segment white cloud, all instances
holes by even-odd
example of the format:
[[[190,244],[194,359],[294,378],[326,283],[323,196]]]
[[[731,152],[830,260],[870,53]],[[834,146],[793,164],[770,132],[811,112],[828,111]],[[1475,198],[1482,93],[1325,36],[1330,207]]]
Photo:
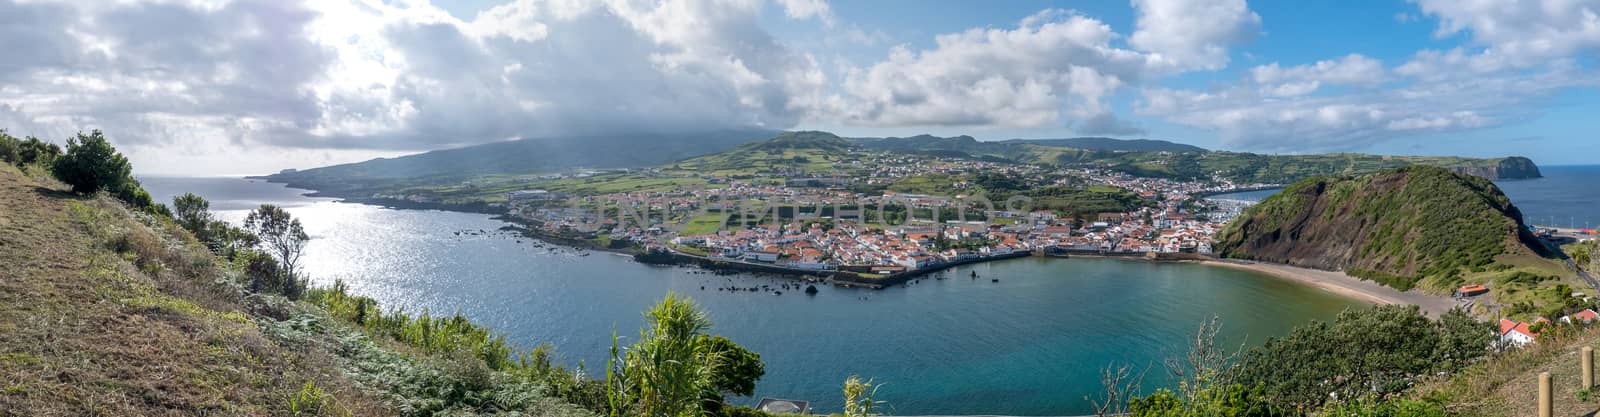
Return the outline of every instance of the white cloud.
[[[1249,9],[1244,0],[1133,0],[1133,7],[1137,10],[1136,30],[1129,39],[1129,43],[1140,50],[1152,53],[1154,63],[1161,67],[1179,70],[1202,69],[1214,70],[1225,67],[1229,61],[1229,45],[1252,40],[1261,26],[1261,18]]]
[[[1540,65],[1547,59],[1569,57],[1576,52],[1600,50],[1600,3],[1585,0],[1411,0],[1419,5],[1423,14],[1437,17],[1440,24],[1435,34],[1440,37],[1467,32],[1475,45],[1485,48],[1481,54],[1487,58],[1502,60],[1508,65],[1521,68]]]
[[[1136,111],[1165,118],[1178,124],[1216,131],[1227,147],[1292,152],[1359,149],[1380,142],[1408,136],[1502,126],[1531,119],[1547,106],[1546,101],[1557,92],[1600,87],[1600,76],[1576,58],[1600,47],[1600,20],[1595,12],[1600,3],[1572,0],[1416,0],[1423,15],[1439,18],[1438,38],[1460,34],[1468,39],[1464,45],[1444,50],[1422,50],[1400,65],[1387,69],[1381,62],[1356,54],[1310,64],[1286,67],[1276,64],[1254,67],[1243,81],[1206,90],[1146,89]],[[1414,15],[1396,15],[1398,22],[1414,21]],[[1313,94],[1332,84],[1346,88]]]
[[[302,149],[420,150],[518,137],[661,130],[705,130],[736,127],[789,128],[824,101],[828,84],[814,59],[779,42],[757,24],[766,0],[704,0],[632,1],[518,0],[483,11],[466,21],[423,1],[327,0],[301,2],[280,0],[19,3],[0,0],[0,44],[9,56],[0,66],[0,122],[15,134],[36,134],[58,140],[79,129],[101,128],[131,154],[154,155],[158,152],[133,148],[192,149],[225,146],[293,158]],[[789,4],[788,15],[833,19],[825,2]]]
[[[846,70],[841,104],[820,113],[833,116],[846,124],[871,127],[954,126],[1030,128],[1072,125],[1082,134],[1135,134],[1140,129],[1117,118],[1103,101],[1125,86],[1138,85],[1153,77],[1191,70],[1221,68],[1228,63],[1228,46],[1252,38],[1261,21],[1242,1],[1134,0],[1139,28],[1127,42],[1137,50],[1119,46],[1121,36],[1101,21],[1073,11],[1049,9],[1024,18],[1013,28],[978,28],[937,36],[935,48],[917,51],[905,46],[894,47],[886,60],[870,66]]]
[[[825,0],[779,0],[787,16],[791,18],[800,19],[816,18],[831,27],[834,23],[834,16],[830,6]]]
[[[1316,96],[1290,94],[1286,97],[1275,97],[1250,80],[1208,91],[1180,90],[1155,88],[1146,90],[1136,108],[1139,113],[1163,117],[1175,123],[1218,132],[1224,145],[1236,148],[1283,152],[1309,152],[1356,149],[1391,139],[1421,134],[1459,131],[1500,125],[1528,119],[1544,100],[1556,92],[1571,88],[1594,88],[1600,79],[1591,73],[1570,67],[1559,67],[1541,71],[1475,78],[1469,82],[1417,80],[1405,86],[1382,85],[1359,88],[1339,94]]]
[[[1250,69],[1251,80],[1259,85],[1264,95],[1284,97],[1310,94],[1325,84],[1332,85],[1371,87],[1382,84],[1389,78],[1387,71],[1380,61],[1358,54],[1351,54],[1335,60],[1325,60],[1311,64],[1288,67],[1283,67],[1276,63],[1254,67]]]
[[[894,47],[887,60],[863,69],[850,69],[843,84],[847,105],[840,110],[846,123],[868,126],[990,126],[1021,127],[1060,126],[1063,105],[1072,113],[1091,117],[1105,112],[1100,99],[1141,76],[1147,57],[1137,52],[1115,47],[1110,43],[1118,36],[1104,23],[1071,11],[1047,10],[1025,18],[1013,29],[976,29],[936,36],[936,48],[916,52],[905,46]]]

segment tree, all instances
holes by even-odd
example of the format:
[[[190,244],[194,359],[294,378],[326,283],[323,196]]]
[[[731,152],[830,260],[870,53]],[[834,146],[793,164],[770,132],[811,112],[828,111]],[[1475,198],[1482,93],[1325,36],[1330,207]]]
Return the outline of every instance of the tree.
[[[759,354],[749,351],[721,335],[713,336],[701,334],[699,342],[700,355],[711,358],[717,364],[712,375],[712,385],[718,393],[725,392],[740,396],[752,396],[757,381],[764,375],[764,367]],[[720,394],[716,400],[722,400]]]
[[[212,220],[205,229],[207,234],[204,240],[207,246],[216,254],[230,260],[234,260],[243,252],[255,247],[260,244],[260,239],[252,232],[239,228],[220,220]]]
[[[131,165],[125,157],[116,151],[98,129],[87,135],[80,132],[75,138],[69,139],[66,153],[54,162],[52,171],[56,178],[70,185],[74,192],[88,194],[104,190],[119,193],[126,190],[125,186],[131,179]]]
[[[244,227],[260,239],[260,243],[267,252],[276,257],[290,276],[297,276],[298,261],[302,255],[309,238],[299,220],[282,208],[271,204],[265,204],[247,214]]]
[[[233,260],[243,251],[258,245],[262,242],[254,233],[234,226],[224,221],[217,220],[209,210],[209,201],[190,192],[180,196],[174,197],[172,218],[182,227],[189,231],[215,254],[229,260]]]
[[[203,198],[192,193],[187,193],[180,196],[174,197],[173,206],[174,218],[178,224],[191,232],[203,241],[209,240],[207,230],[213,220],[213,216],[209,211],[209,202]]]
[[[1286,408],[1307,410],[1319,407],[1331,397],[1342,401],[1372,397],[1383,398],[1399,392],[1414,384],[1417,379],[1441,371],[1459,369],[1487,353],[1486,325],[1474,325],[1471,318],[1460,312],[1447,314],[1437,323],[1431,321],[1415,306],[1391,306],[1362,310],[1349,310],[1340,314],[1332,324],[1319,322],[1297,328],[1286,337],[1273,339],[1247,353],[1239,380],[1246,386],[1261,386],[1275,403]]]
[[[257,252],[249,256],[245,269],[246,276],[249,280],[249,292],[254,293],[282,293],[285,273],[281,269],[279,263],[270,256]]]
[[[1442,339],[1434,356],[1441,360],[1442,367],[1441,371],[1453,373],[1462,370],[1473,361],[1483,356],[1485,352],[1495,340],[1494,326],[1490,323],[1477,321],[1461,308],[1454,308],[1440,317],[1437,323]]]

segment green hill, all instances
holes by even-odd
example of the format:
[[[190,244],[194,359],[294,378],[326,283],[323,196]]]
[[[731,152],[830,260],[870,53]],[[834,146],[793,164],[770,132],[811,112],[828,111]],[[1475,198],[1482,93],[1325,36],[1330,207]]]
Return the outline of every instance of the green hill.
[[[1553,298],[1532,290],[1553,288],[1569,275],[1552,257],[1552,252],[1525,228],[1521,213],[1493,183],[1480,177],[1458,174],[1438,167],[1412,166],[1352,177],[1316,177],[1297,182],[1247,210],[1218,234],[1216,249],[1219,255],[1330,270],[1340,270],[1403,290],[1418,287],[1434,292],[1445,292],[1464,283],[1487,283],[1504,304],[1523,300],[1546,306],[1563,303],[1566,293]]]
[[[1027,144],[1058,147],[1064,147],[1088,150],[1129,152],[1203,152],[1207,150],[1197,146],[1161,140],[1145,139],[1121,139],[1101,137],[1080,137],[1078,138],[1052,139],[1014,139],[998,142],[1006,144]]]
[[[672,170],[707,175],[732,175],[762,173],[775,174],[789,173],[796,174],[804,173],[811,174],[837,173],[844,169],[847,162],[858,160],[854,152],[856,145],[831,133],[815,131],[785,132],[766,140],[744,144],[722,152],[682,160],[667,166]]]
[[[1245,183],[1288,183],[1319,175],[1355,175],[1411,165],[1431,165],[1492,179],[1540,177],[1539,169],[1532,161],[1522,157],[1490,158],[1395,156],[1343,153],[1300,155],[1267,155],[1243,152],[1211,151],[1192,146],[1157,140],[1124,140],[1105,138],[1048,139],[981,142],[969,136],[939,137],[921,135],[907,138],[863,138],[854,140],[864,148],[890,152],[1005,160],[1024,163],[1103,168],[1139,176],[1193,180],[1202,180],[1217,177]]]
[[[1325,175],[1357,175],[1393,168],[1416,165],[1435,166],[1492,179],[1533,178],[1541,177],[1537,167],[1530,159],[1522,157],[1485,158],[1411,156],[1397,156],[1343,153],[1300,155],[1268,155],[1240,152],[1213,151],[1184,153],[1123,153],[1082,162],[1141,176],[1189,179],[1205,179],[1215,176],[1239,182],[1258,183],[1288,183],[1311,177]]]

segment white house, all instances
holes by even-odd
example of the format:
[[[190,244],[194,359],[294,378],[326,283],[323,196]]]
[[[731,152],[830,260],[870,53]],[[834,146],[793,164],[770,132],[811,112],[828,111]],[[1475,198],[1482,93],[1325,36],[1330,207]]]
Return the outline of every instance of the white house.
[[[746,260],[751,260],[755,261],[772,263],[778,261],[779,254],[775,252],[756,251],[745,252],[744,256]]]
[[[1502,341],[1512,346],[1521,347],[1535,343],[1539,332],[1532,331],[1532,325],[1529,323],[1514,321],[1506,319],[1500,319],[1499,323],[1500,327],[1500,337]],[[1534,321],[1535,324],[1540,323],[1549,323],[1547,319],[1540,317]]]

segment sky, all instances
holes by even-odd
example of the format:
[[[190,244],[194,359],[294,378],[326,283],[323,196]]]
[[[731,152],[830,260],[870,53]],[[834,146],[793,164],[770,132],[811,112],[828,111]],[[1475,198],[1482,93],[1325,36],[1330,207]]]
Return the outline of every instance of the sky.
[[[512,139],[749,128],[826,130],[845,136],[969,135],[985,140],[1098,136],[1165,139],[1209,148],[1268,153],[1352,152],[1493,157],[1521,154],[1543,165],[1595,163],[1600,149],[1592,124],[1600,110],[1600,0],[1368,0],[1334,1],[1154,0],[1111,1],[543,0],[80,0],[0,0],[0,129],[62,143],[80,130],[100,129],[147,175],[256,175]]]

